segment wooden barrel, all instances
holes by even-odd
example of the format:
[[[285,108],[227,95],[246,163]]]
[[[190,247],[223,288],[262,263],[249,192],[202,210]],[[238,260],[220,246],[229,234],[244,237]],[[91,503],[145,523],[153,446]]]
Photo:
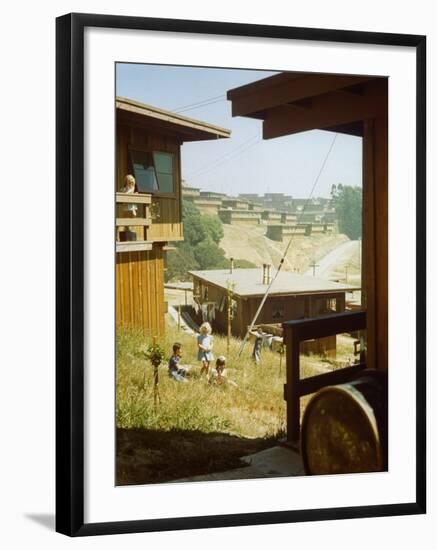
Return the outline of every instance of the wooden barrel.
[[[383,471],[387,469],[387,373],[368,369],[364,371],[357,380],[344,384],[322,388],[312,398],[307,406],[303,417],[301,435],[301,451],[305,472],[310,475]]]

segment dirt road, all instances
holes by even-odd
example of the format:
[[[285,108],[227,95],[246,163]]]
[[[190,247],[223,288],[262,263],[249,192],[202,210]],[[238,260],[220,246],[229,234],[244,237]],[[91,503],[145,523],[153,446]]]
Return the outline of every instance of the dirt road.
[[[316,262],[318,266],[315,273],[316,277],[324,279],[329,279],[331,272],[335,270],[336,267],[348,261],[357,251],[361,241],[348,241],[341,244],[321,259]],[[305,273],[305,275],[313,276],[313,269],[311,266]]]

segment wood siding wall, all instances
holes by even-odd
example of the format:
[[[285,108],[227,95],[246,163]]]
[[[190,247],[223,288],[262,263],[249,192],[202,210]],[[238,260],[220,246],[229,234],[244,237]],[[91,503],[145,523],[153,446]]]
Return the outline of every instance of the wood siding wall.
[[[162,248],[155,245],[152,251],[116,253],[116,327],[138,327],[143,329],[147,336],[163,335],[165,329],[164,324],[164,276],[163,253]]]
[[[180,155],[180,141],[173,137],[162,135],[151,129],[129,125],[125,123],[117,123],[117,155],[116,178],[116,190],[120,191],[124,184],[124,177],[132,171],[129,152],[130,149],[142,151],[157,151],[173,153],[175,161],[175,197],[152,195],[152,203],[158,206],[159,218],[154,218],[151,227],[146,230],[146,239],[142,228],[131,227],[138,235],[137,239],[162,242],[183,240],[181,201],[181,178]]]
[[[336,312],[343,312],[345,308],[345,293],[326,293],[326,294],[294,296],[272,296],[267,299],[257,320],[257,324],[281,323],[288,320],[296,320],[301,318],[316,317],[327,313],[323,309],[327,299],[336,299]],[[204,288],[207,286],[207,297],[205,301],[216,303],[215,318],[212,323],[213,330],[222,333],[227,333],[227,292],[213,285],[206,285],[199,281],[200,295],[204,297]],[[232,324],[232,335],[243,338],[261,302],[261,297],[256,297],[244,299],[236,296],[237,308]],[[274,314],[279,310],[283,311],[283,318],[275,318]],[[218,309],[223,300],[223,306],[222,312]],[[197,284],[195,279],[195,289]]]
[[[388,368],[388,164],[387,117],[380,117],[364,121],[363,150],[363,264],[362,269],[363,291],[362,301],[367,313],[367,363],[370,367],[384,370]]]

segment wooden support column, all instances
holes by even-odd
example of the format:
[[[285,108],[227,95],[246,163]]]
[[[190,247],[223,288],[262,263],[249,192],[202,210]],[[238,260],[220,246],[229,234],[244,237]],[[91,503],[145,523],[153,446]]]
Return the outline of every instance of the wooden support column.
[[[388,158],[387,135],[387,117],[382,117],[364,120],[363,131],[363,233],[362,268],[363,290],[362,303],[367,312],[367,363],[370,368],[387,369],[388,363],[388,211]]]
[[[287,382],[284,393],[286,401],[287,437],[288,443],[295,443],[299,441],[300,437],[300,394],[299,390],[300,370],[300,343],[296,329],[284,330],[284,336],[286,348],[286,378]]]

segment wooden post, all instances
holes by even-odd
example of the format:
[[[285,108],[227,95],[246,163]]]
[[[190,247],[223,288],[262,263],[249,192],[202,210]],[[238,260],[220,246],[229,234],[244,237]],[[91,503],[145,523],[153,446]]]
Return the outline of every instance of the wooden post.
[[[235,283],[228,280],[227,283],[227,354],[229,355],[230,348],[230,344],[232,328],[233,313],[232,308],[232,302],[233,290]]]
[[[280,355],[279,368],[279,372],[280,376],[282,372],[282,362],[284,351],[285,351],[284,348],[285,347],[284,344],[280,347],[279,355]]]
[[[367,362],[370,368],[386,369],[388,362],[388,295],[387,284],[388,262],[388,208],[387,195],[388,181],[387,120],[385,116],[364,121],[363,148],[363,218],[362,261],[362,304],[367,313],[367,337],[366,350]]]
[[[284,341],[287,349],[286,360],[286,386],[285,390],[286,404],[287,432],[287,441],[293,444],[298,443],[300,436],[300,395],[299,391],[300,369],[300,352],[298,335],[296,330],[288,327],[284,329]]]
[[[154,403],[154,407],[156,410],[158,402],[160,402],[159,389],[159,376],[158,365],[154,364],[153,363],[154,373],[154,385],[153,389]],[[152,340],[153,342],[153,346],[155,346],[157,337],[155,335]]]

